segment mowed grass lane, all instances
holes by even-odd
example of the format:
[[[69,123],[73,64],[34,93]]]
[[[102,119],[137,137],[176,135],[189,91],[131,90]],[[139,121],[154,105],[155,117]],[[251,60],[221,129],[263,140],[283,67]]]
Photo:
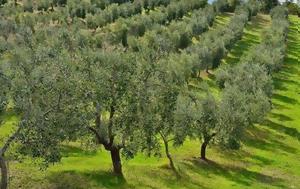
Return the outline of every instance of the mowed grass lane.
[[[261,42],[261,36],[263,31],[270,26],[270,19],[271,19],[269,15],[261,14],[256,15],[258,16],[253,17],[251,21],[247,23],[246,28],[245,26],[244,33],[242,39],[237,42],[227,55],[222,61],[222,63],[230,64],[234,64],[239,62],[240,58],[248,53],[252,46]]]
[[[259,157],[263,157],[265,158],[260,160],[266,164],[259,170],[280,179],[284,184],[284,188],[288,188],[295,189],[300,187],[300,19],[294,16],[290,16],[290,29],[288,37],[287,50],[287,54],[283,68],[279,73],[274,74],[274,85],[275,89],[272,101],[274,106],[265,123],[257,127],[252,133],[252,142],[250,139],[247,145],[252,146],[252,151]]]
[[[220,67],[221,65],[228,64],[233,65],[238,63],[240,61],[241,57],[246,55],[253,46],[260,43],[261,41],[261,37],[264,30],[269,27],[271,23],[271,19],[269,15],[261,14],[256,15],[258,16],[252,17],[252,19],[246,25],[244,29],[244,32],[241,40],[237,41],[227,54],[221,61]],[[210,88],[210,89],[214,94],[219,95],[220,91],[218,86],[216,85],[215,80],[215,76],[214,72],[217,70],[209,70],[210,75],[209,73],[208,75],[205,71],[201,71],[201,78],[202,78],[206,81]],[[199,83],[197,84],[195,85],[199,85]]]

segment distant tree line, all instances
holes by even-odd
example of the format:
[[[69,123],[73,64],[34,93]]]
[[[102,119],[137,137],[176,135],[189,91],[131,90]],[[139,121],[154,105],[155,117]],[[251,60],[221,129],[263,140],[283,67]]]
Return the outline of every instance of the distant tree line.
[[[108,43],[113,45],[121,43],[125,47],[131,45],[135,46],[139,43],[136,38],[144,35],[149,30],[156,32],[157,35],[162,32],[159,27],[165,28],[171,28],[171,25],[175,25],[177,20],[182,18],[187,12],[194,10],[192,13],[200,12],[199,8],[205,6],[205,1],[200,1],[190,0],[188,4],[186,0],[172,3],[166,7],[162,7],[160,12],[156,11],[150,12],[149,14],[140,16],[138,15],[129,19],[121,19],[117,20],[114,24],[96,31],[96,35],[102,38],[101,39],[102,43]],[[193,13],[193,18],[189,19],[195,22],[199,22],[198,21]],[[202,25],[197,27],[207,27],[204,22],[200,24]],[[180,30],[184,29],[185,26],[182,24]],[[168,26],[163,27],[163,24]],[[208,15],[211,16],[211,14]],[[184,22],[179,22],[180,23]]]
[[[298,15],[296,16],[300,17],[300,4],[298,0],[298,3],[294,3],[293,1],[286,1],[284,4],[288,9],[289,14],[294,15]]]

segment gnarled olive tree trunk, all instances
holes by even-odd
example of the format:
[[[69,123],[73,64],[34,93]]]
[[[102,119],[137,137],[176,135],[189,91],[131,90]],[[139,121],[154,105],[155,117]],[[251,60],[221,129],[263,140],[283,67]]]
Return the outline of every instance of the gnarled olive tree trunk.
[[[110,152],[113,168],[113,173],[118,176],[123,177],[122,166],[120,150],[124,147],[124,144],[120,145],[115,145],[114,142],[114,135],[112,131],[113,124],[112,121],[115,111],[114,106],[111,106],[109,121],[108,128],[108,134],[107,132],[108,137],[107,139],[102,136],[99,131],[101,130],[101,112],[100,107],[95,108],[98,110],[95,113],[95,127],[88,127],[88,128],[91,132],[95,134],[98,144],[100,144],[104,146],[105,150],[109,151]]]
[[[201,143],[201,147],[200,158],[203,160],[207,160],[206,156],[206,152],[207,146],[211,140],[216,134],[216,133],[211,134],[213,135],[208,136],[204,136],[204,140],[202,144]]]
[[[111,151],[110,149],[112,164],[113,162],[113,171],[115,174],[119,176],[123,176],[122,170],[122,166],[120,154],[120,149],[116,147],[112,147]]]

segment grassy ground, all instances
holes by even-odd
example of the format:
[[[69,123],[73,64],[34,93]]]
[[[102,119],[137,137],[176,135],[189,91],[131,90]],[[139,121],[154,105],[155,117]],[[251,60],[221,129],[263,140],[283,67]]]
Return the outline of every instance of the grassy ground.
[[[234,45],[234,46],[227,55],[227,57],[222,60],[222,63],[233,64],[239,62],[240,58],[244,55],[246,55],[250,48],[254,45],[260,42],[261,38],[260,39],[262,30],[269,26],[270,22],[270,17],[267,15],[259,14],[250,21],[246,26],[244,32],[243,38]]]
[[[123,160],[123,164],[126,181],[118,179],[110,174],[111,167],[109,154],[105,150],[93,151],[87,151],[77,145],[64,145],[63,150],[64,157],[61,163],[50,167],[47,171],[40,171],[34,162],[25,160],[21,163],[15,162],[10,162],[11,188],[55,188],[59,189],[94,188],[131,188],[147,188],[151,189],[172,188],[189,188],[193,189],[204,188],[222,188],[226,189],[237,188],[253,188],[257,189],[268,188],[299,188],[300,184],[300,71],[299,57],[300,46],[300,37],[299,33],[300,19],[291,16],[291,29],[288,41],[288,54],[284,67],[281,72],[275,75],[275,92],[273,100],[274,108],[263,125],[258,126],[248,131],[243,148],[238,151],[228,151],[210,146],[208,150],[208,158],[212,160],[206,163],[198,160],[200,143],[196,141],[187,141],[184,146],[177,149],[172,149],[176,164],[184,177],[179,181],[168,168],[166,158],[150,158],[140,155],[129,161]],[[254,44],[260,41],[260,34],[263,28],[268,26],[268,18],[261,16],[254,20],[252,24],[248,25],[243,39],[237,43],[224,62],[232,64],[238,62],[239,58]],[[10,132],[11,126],[16,118],[12,115],[7,115],[5,119],[11,122],[5,122],[5,127],[1,128],[0,137]]]
[[[247,54],[250,49],[256,44],[260,43],[261,39],[261,35],[264,30],[265,29],[270,26],[270,15],[259,14],[255,17],[253,17],[251,21],[247,23],[245,27],[244,32],[242,39],[236,42],[232,48],[227,54],[221,61],[221,65],[224,64],[233,64],[231,65],[238,63],[241,57]],[[202,79],[205,79],[210,88],[211,91],[217,95],[220,92],[214,80],[215,79],[214,74],[214,70],[209,70],[210,74],[208,75],[205,70],[200,73]],[[194,84],[197,85],[197,83]]]
[[[6,138],[13,130],[14,124],[16,123],[17,119],[18,118],[14,115],[15,114],[11,112],[7,112],[6,114],[1,116],[0,119],[1,120],[5,120],[5,123],[1,124],[0,131],[1,131],[0,134],[0,146],[2,143],[1,139]]]

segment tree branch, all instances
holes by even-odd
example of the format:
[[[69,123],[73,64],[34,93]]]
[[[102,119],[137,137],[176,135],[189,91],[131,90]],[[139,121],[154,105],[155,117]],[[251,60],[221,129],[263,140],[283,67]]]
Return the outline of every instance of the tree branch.
[[[95,133],[96,138],[98,143],[104,145],[105,149],[106,148],[110,145],[109,144],[100,134],[94,127],[89,126],[87,127],[94,135]]]
[[[175,140],[175,136],[174,138],[169,139],[166,141],[170,142]]]

